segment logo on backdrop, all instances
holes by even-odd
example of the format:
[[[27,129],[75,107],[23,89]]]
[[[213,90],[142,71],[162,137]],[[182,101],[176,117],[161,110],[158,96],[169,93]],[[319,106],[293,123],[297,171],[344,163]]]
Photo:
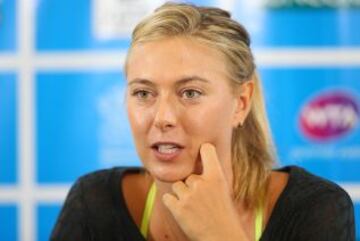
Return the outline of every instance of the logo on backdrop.
[[[100,125],[98,131],[99,153],[98,159],[101,167],[105,168],[119,165],[120,166],[130,165],[132,166],[139,165],[140,163],[136,154],[131,137],[131,133],[125,109],[124,97],[125,95],[125,88],[120,86],[112,86],[100,94],[97,100],[97,109],[100,119]]]
[[[333,90],[329,91],[316,93],[313,97],[302,105],[297,120],[299,131],[310,142],[300,142],[289,147],[288,159],[296,162],[311,161],[315,160],[320,161],[328,161],[332,160],[341,161],[360,161],[360,148],[358,128],[355,128],[359,125],[360,117],[360,106],[357,97],[350,92],[341,90]],[[352,138],[342,138],[352,133]]]
[[[120,39],[128,38],[136,24],[143,18],[157,7],[166,1],[164,0],[92,0],[92,31],[95,37],[99,39],[105,40]]]
[[[299,125],[302,132],[308,138],[319,141],[326,141],[339,138],[344,135],[352,131],[359,121],[360,110],[357,101],[350,93],[342,91],[333,91],[331,92],[321,93],[314,97],[304,105],[300,113],[299,120]]]

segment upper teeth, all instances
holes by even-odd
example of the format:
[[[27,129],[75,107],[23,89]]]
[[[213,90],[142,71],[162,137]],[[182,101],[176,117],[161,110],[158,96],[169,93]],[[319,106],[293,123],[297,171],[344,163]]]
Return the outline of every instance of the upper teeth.
[[[160,144],[162,145],[158,145],[158,151],[160,152],[167,153],[171,153],[175,152],[178,148],[176,145],[170,144]]]

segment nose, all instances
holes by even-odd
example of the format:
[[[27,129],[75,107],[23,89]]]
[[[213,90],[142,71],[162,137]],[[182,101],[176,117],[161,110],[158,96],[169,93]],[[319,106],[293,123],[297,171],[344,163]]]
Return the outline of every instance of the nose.
[[[170,100],[170,98],[163,97],[158,99],[158,102],[155,114],[154,122],[154,126],[164,132],[175,127],[177,124],[176,107],[174,103]]]

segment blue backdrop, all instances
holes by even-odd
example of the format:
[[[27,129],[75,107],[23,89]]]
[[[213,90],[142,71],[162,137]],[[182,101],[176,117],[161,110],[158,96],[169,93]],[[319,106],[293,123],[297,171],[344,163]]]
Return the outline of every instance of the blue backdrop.
[[[116,1],[84,0],[33,0],[34,7],[33,32],[34,40],[32,48],[35,59],[50,53],[53,65],[50,69],[31,63],[32,70],[34,105],[34,183],[39,186],[51,184],[55,193],[58,185],[70,185],[80,176],[93,170],[120,165],[140,165],[134,146],[124,108],[124,80],[120,56],[118,69],[110,63],[108,68],[94,69],[90,67],[71,67],[71,57],[65,67],[57,64],[64,54],[71,56],[87,54],[94,57],[99,52],[109,54],[125,51],[129,45],[130,32],[119,33],[111,27],[128,23],[116,17],[116,10],[110,14],[114,19],[101,18],[102,7]],[[360,63],[351,62],[333,66],[310,63],[292,66],[258,65],[263,83],[268,113],[281,165],[298,164],[319,175],[339,183],[360,185]],[[360,49],[360,9],[350,7],[340,8],[324,6],[313,8],[308,6],[270,7],[262,1],[234,1],[230,6],[220,1],[198,1],[191,2],[208,5],[229,7],[234,17],[247,27],[252,37],[252,45],[255,51],[269,50],[278,51],[309,49]],[[0,192],[8,185],[19,186],[19,146],[18,121],[19,103],[18,88],[20,79],[18,66],[9,67],[0,61]],[[23,31],[17,20],[19,0],[0,0],[0,59],[21,57],[19,32]],[[34,204],[35,240],[47,241],[63,201],[38,198]],[[0,201],[0,241],[20,240],[21,200]],[[120,10],[138,13],[152,9],[151,1],[136,0],[128,5],[118,6]],[[360,220],[360,200],[354,199],[356,220]],[[357,221],[357,232],[360,241],[360,227]],[[137,6],[145,6],[142,10]]]

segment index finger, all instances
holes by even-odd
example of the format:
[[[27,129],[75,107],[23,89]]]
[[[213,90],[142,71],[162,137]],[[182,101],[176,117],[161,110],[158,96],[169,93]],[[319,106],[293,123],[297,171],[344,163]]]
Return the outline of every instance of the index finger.
[[[207,175],[221,172],[222,174],[222,168],[219,160],[217,155],[215,146],[209,143],[203,143],[200,148],[200,152],[203,168],[203,175]]]

